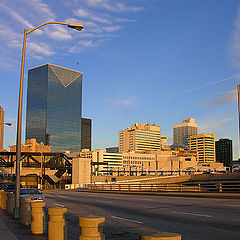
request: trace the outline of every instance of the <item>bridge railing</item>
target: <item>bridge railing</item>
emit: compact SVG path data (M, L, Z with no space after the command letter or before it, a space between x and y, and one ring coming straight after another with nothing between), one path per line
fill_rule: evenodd
M230 181L232 182L227 183L223 182L209 183L185 184L91 184L87 185L87 189L89 190L100 191L109 191L138 192L168 192L166 191L173 192L240 192L240 181L234 182Z

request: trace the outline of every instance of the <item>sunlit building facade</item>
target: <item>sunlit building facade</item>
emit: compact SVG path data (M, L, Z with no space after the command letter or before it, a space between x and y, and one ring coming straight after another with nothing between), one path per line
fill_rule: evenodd
M0 103L0 149L3 149L4 137L4 113L3 109L1 105L1 101Z
M195 122L195 119L191 118L186 118L188 119L183 119L182 123L176 124L174 124L173 129L173 145L174 145L185 148L186 149L188 145L188 141L190 136L195 135L197 134L197 130L198 126Z
M128 128L119 132L119 152L128 152L130 151L141 152L159 150L161 149L161 136L160 127L156 125L156 123L153 124L153 125L141 123L131 124L131 128Z
M33 68L28 71L27 109L26 124L26 139L36 138L37 142L52 146L51 150L55 152L66 151L77 152L81 151L81 126L82 104L82 73L80 72L49 64L44 65Z
M189 150L192 151L197 152L198 154L198 159L199 163L207 163L216 162L215 151L215 134L199 134L197 135L191 136L189 140Z

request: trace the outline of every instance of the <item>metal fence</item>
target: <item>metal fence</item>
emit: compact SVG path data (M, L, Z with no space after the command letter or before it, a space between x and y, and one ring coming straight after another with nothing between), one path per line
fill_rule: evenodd
M240 181L230 181L228 182L217 182L186 184L91 184L87 185L87 189L89 190L100 191L109 191L138 192L191 192L240 192Z

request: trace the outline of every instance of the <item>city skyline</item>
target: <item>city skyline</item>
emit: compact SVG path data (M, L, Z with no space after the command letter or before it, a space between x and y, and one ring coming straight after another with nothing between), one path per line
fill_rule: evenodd
M238 37L240 33L240 5L238 0L220 2L216 0L210 2L185 0L179 1L117 1L117 5L110 1L105 0L97 1L75 1L71 6L60 1L58 5L45 1L35 0L33 5L29 0L21 4L17 1L7 1L3 0L0 4L1 13L0 40L3 47L0 57L3 63L0 68L2 79L7 79L1 83L1 100L7 122L16 123L17 103L19 80L19 69L23 28L30 28L48 20L57 20L81 22L86 26L84 30L80 35L57 26L49 27L50 31L39 30L30 37L27 45L26 70L48 62L83 72L83 115L93 119L93 149L114 146L118 144L118 132L131 124L138 122L143 122L151 124L156 121L161 128L162 136L168 136L168 142L172 144L172 125L188 117L195 118L199 126L199 133L216 133L216 139L223 138L233 139L234 159L238 158L238 145L237 85L239 81L239 60ZM5 148L15 143L16 127L5 129ZM27 82L25 77L25 105L26 103L26 86ZM25 11L34 13L29 16Z

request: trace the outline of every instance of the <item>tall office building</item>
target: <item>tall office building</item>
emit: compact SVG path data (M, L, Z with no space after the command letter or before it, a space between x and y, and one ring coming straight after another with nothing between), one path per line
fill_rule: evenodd
M173 143L174 145L182 147L187 148L188 144L188 140L190 136L198 134L197 133L197 129L198 125L195 123L195 119L191 118L186 118L188 119L183 119L182 123L176 124L174 124L173 129Z
M35 138L40 143L42 142L46 145L52 146L52 151L57 152L63 151L80 152L81 150L81 125L82 103L82 73L80 72L57 66L50 64L46 64L30 69L28 72L27 108L26 125L26 139Z
M238 114L239 128L239 153L240 151L240 84L238 84Z
M3 149L4 137L4 113L3 109L1 105L1 101L0 103L0 149Z
M83 118L82 117L81 124L81 149L87 149L91 151L91 133L92 125L92 121L91 119Z
M216 162L215 153L215 134L200 134L198 135L190 136L189 143L189 149L190 151L194 151L198 153L198 159L199 163L204 163Z
M220 138L219 140L215 142L216 154L216 161L224 164L225 167L230 167L233 159L232 148L232 140L228 139L224 139Z
M153 124L153 125L141 123L131 124L131 128L128 128L119 132L119 152L127 152L131 151L140 152L148 151L161 150L161 136L160 127L156 125L156 123Z
M167 136L161 136L161 149L166 149L167 147Z

